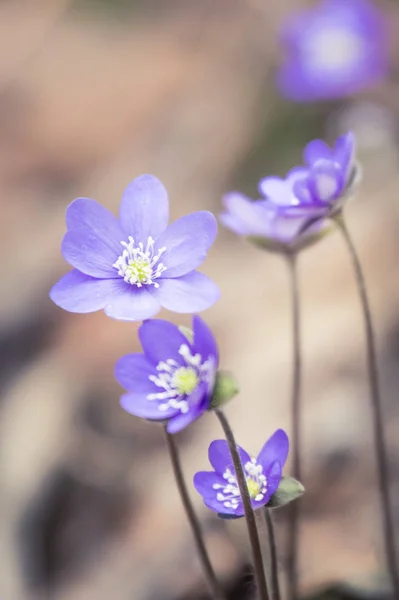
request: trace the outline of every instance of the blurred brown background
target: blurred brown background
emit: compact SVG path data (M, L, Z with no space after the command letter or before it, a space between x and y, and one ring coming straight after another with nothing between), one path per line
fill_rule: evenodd
M0 7L0 519L0 594L3 600L42 599L71 600L186 600L205 597L205 585L170 471L161 430L124 413L117 402L121 391L113 377L113 364L121 354L138 350L136 325L113 321L101 314L79 315L64 313L48 300L48 289L68 268L60 254L66 205L76 196L90 196L116 211L125 185L141 173L152 173L164 182L170 194L172 218L203 208L219 212L221 195L233 187L254 194L259 176L283 172L300 161L301 146L317 135L329 139L350 127L356 132L365 174L359 195L347 209L347 220L364 263L377 330L391 452L392 488L396 514L399 520L398 366L399 362L399 249L398 150L399 84L392 79L361 96L333 104L295 106L276 97L272 76L280 57L276 35L282 19L294 8L306 5L300 0L123 0L2 0ZM301 583L306 592L333 581L355 580L371 586L381 571L382 559L361 316L348 258L337 233L303 254L300 262L303 318L306 488L301 546ZM291 338L287 271L281 258L263 253L222 230L202 270L221 284L222 300L204 315L219 339L223 367L234 370L243 392L227 409L239 443L255 453L277 426L289 429ZM219 522L192 489L192 497L203 522L215 567L235 600L251 596L246 530L242 522ZM215 418L210 414L178 436L188 482L196 470L207 468L208 442L222 434ZM379 3L388 14L394 32L399 24L398 6L389 1ZM284 513L278 519L282 570L284 566ZM399 58L393 43L392 60Z

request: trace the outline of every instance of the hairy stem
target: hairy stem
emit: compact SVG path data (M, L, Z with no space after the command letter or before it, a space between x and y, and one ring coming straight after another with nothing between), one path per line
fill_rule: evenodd
M387 564L393 588L395 599L399 598L399 578L396 553L394 520L389 495L388 454L384 428L378 368L376 356L376 347L369 301L364 277L360 261L343 217L339 215L335 219L345 241L351 260L355 275L363 313L366 337L368 374L373 416L374 440L382 515L385 550Z
M301 434L301 346L300 323L300 304L296 254L288 254L287 259L290 277L292 316L292 331L293 365L291 407L291 425L292 429L291 436L292 474L295 479L302 481ZM299 500L289 504L289 521L288 544L287 561L288 595L289 600L298 600L298 557L299 535Z
M168 433L165 426L164 430L168 449L177 486L182 502L184 508L193 533L194 538L201 563L205 573L208 584L213 596L214 600L225 600L225 596L217 579L208 554L203 538L199 522L192 505L184 479L177 446L172 434Z
M259 600L269 600L261 549L254 513L243 468L234 435L226 417L223 411L218 407L215 412L222 426L231 454L236 475L237 482L243 503L248 532L252 551L255 574L259 596Z

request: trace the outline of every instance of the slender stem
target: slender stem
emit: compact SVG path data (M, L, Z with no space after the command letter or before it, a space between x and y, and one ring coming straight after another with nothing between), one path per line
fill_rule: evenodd
M208 554L203 538L199 522L192 505L184 479L177 446L172 435L168 433L165 426L165 435L171 461L177 485L185 511L193 533L199 556L201 562L207 579L208 584L213 596L214 600L225 600L224 594L217 579Z
M281 595L278 575L278 571L277 548L274 530L274 526L271 511L269 508L265 507L257 512L259 513L267 531L269 547L271 580L271 600L281 600Z
M223 411L218 407L215 412L220 422L225 434L232 458L238 485L243 503L248 532L252 550L255 574L258 590L260 600L269 600L261 549L254 513L243 468L234 435L226 417Z
M382 511L384 539L387 564L393 588L395 600L399 598L399 577L396 552L394 519L390 502L389 491L388 457L387 444L385 437L379 379L379 375L376 356L375 339L370 308L365 281L360 261L348 230L342 216L338 215L335 219L345 241L349 252L357 283L363 312L367 345L367 359L369 383L373 416L374 439L377 464L377 473L379 481L379 488Z
M302 481L301 432L301 351L300 318L300 304L296 254L287 254L287 260L290 274L292 318L293 372L291 406L291 424L292 428L291 439L291 453L293 458L292 471L294 479ZM289 600L298 600L298 557L299 535L299 500L289 504L289 523L287 560L288 594Z

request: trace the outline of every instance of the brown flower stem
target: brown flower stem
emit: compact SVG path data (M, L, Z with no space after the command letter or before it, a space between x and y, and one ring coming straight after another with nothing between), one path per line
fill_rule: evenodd
M290 276L292 313L292 325L293 371L291 405L291 424L292 430L291 437L292 471L293 477L302 482L301 430L301 343L300 320L300 303L297 268L297 257L296 253L289 253L287 259ZM291 503L289 507L289 520L288 543L287 562L288 596L289 600L298 600L298 557L299 535L299 500Z
M268 540L270 564L270 575L269 588L271 588L271 600L281 600L281 596L278 573L277 546L275 537L273 520L271 510L265 506L264 508L258 510L256 514L259 516L264 528L266 529Z
M168 449L177 486L186 514L192 530L198 553L210 589L214 600L227 600L217 579L206 548L203 537L200 525L192 505L184 479L177 445L173 436L167 432L166 427L164 429Z
M356 250L342 215L338 215L334 219L344 238L350 257L355 275L363 313L366 337L368 375L373 417L374 439L380 498L382 513L384 541L387 565L391 580L395 599L399 599L399 579L395 541L395 523L390 502L389 491L388 457L387 444L385 436L379 378L379 374L376 355L376 346L370 307L365 280L360 261Z
M215 412L222 426L231 454L236 475L237 482L243 503L244 510L247 527L251 545L255 574L259 596L259 600L269 600L262 555L255 517L243 468L234 435L227 419L223 411L218 407Z

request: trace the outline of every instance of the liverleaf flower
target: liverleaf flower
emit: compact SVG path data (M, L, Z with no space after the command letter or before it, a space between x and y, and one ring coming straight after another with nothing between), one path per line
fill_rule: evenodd
M231 455L226 440L216 440L209 446L209 459L214 471L207 471L197 472L194 477L194 486L202 497L206 506L221 516L229 515L235 517L244 517L244 510ZM280 428L267 441L256 458L251 457L244 449L238 446L240 456L253 509L256 510L268 504L271 498L278 488L282 477L282 470L288 457L289 443L287 434Z
M287 57L278 74L277 82L279 89L283 95L295 101L312 101L345 97L368 87L382 79L388 73L387 24L381 11L373 4L367 0L322 0L313 7L299 12L288 18L283 25L281 33L281 41Z
M209 278L195 270L203 261L216 236L217 226L215 217L209 211L200 211L184 216L168 226L169 206L167 193L161 182L152 175L142 175L132 181L125 191L121 203L118 219L109 211L94 200L87 198L78 198L69 205L66 215L67 232L62 242L62 255L74 269L61 278L50 291L50 298L60 307L70 312L87 313L103 309L107 315L116 319L131 321L143 320L154 316L162 307L180 313L189 313L205 310L219 299L219 289Z
M259 183L259 191L263 198L254 201L237 192L228 193L223 199L224 211L219 217L221 223L237 234L249 238L256 244L273 251L291 253L316 242L331 229L326 220L341 210L344 201L353 191L358 181L360 170L355 160L354 136L350 132L338 138L332 149L323 140L314 140L305 147L304 154L305 166L294 167L285 178L273 177L263 178Z
M123 409L133 415L154 421L167 422L167 432L173 434L183 429L209 409L214 388L219 359L218 349L213 334L201 318L194 315L191 341L179 327L167 321L156 319L145 321L138 330L143 352L126 355L117 362L115 369L115 376L118 381L128 392L121 397L120 403Z
M293 195L290 203L314 213L315 219L319 214L327 218L340 210L345 200L353 191L360 178L360 170L355 157L355 140L353 132L348 132L337 139L332 149L322 140L316 139L307 144L303 153L303 157L306 167L298 167L293 170L295 177L292 186ZM266 196L272 198L278 184L278 178L264 178L259 185L260 191Z

